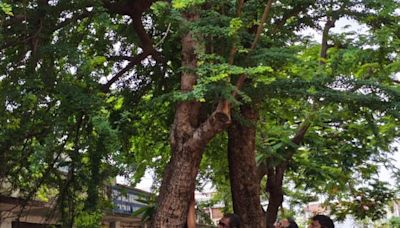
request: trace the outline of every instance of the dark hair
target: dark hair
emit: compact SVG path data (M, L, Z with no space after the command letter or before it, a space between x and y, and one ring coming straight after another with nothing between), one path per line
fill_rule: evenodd
M328 216L324 215L316 215L311 219L314 221L318 221L320 224L322 228L334 228L334 224L333 222Z
M224 217L229 219L229 224L230 226L228 227L233 228L240 228L240 219L238 215L234 214L228 214L224 215Z
M289 225L288 228L298 228L298 226L294 219L290 218L288 218Z

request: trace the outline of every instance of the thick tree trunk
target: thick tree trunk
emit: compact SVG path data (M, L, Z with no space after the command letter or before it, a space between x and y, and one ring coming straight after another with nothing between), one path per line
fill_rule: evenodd
M200 150L194 151L185 149L173 151L173 155L164 175L156 212L153 222L153 227L184 227L185 223L186 223L190 200L195 188L195 181L201 158L202 151Z
M177 227L184 227L186 223L191 198L195 188L195 182L204 149L208 142L218 133L224 130L230 122L229 104L221 101L215 111L204 122L200 123L199 118L200 103L195 101L186 101L178 104L176 109L174 123L171 130L171 140L172 154L171 159L165 171L156 207L156 211L152 219L152 227L166 227L170 228ZM197 80L194 70L197 66L197 58L195 52L197 43L189 31L182 39L182 64L184 71L181 76L181 92L188 92L192 90ZM197 15L188 13L185 16L188 21L192 21L197 19Z
M240 218L242 226L240 227L252 227L256 228L265 227L265 218L263 210L260 203L260 184L258 180L255 152L256 133L256 129L255 125L258 118L258 112L249 106L241 108L241 116L249 123L241 123L238 121L234 121L228 132L228 153L231 188L234 211Z
M195 124L195 122L191 122L190 118L185 119L184 117L192 117L197 111L198 106L193 102L184 102L178 106L176 113L174 126L171 133L172 155L170 162L165 171L157 203L157 208L152 220L152 227L182 227L186 224L189 205L195 186L195 181L201 159L206 145L216 134L224 130L230 122L230 117L226 109L221 104L217 109L208 119L197 128L188 128L187 123Z

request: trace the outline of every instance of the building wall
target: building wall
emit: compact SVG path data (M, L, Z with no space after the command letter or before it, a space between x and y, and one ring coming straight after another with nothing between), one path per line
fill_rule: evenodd
M111 189L111 197L114 205L113 212L113 213L117 213L126 214L130 215L135 211L146 206L147 205L139 200L142 198L144 199L149 196L149 193L141 191L140 191L136 189L121 185L114 185Z
M111 191L109 196L114 204L113 210L105 213L102 224L102 227L128 228L134 228L145 227L142 223L140 218L132 216L132 212L147 205L144 203L137 200L143 196L149 195L149 193L126 186L120 185L115 185L109 188ZM55 213L58 212L53 208L56 206L40 201L33 200L28 202L28 206L25 207L23 215L19 218L21 222L31 223L30 228L42 224L57 224L59 219ZM16 220L21 210L21 199L14 196L0 196L0 228L12 228L12 222ZM53 214L52 218L49 218L49 214Z

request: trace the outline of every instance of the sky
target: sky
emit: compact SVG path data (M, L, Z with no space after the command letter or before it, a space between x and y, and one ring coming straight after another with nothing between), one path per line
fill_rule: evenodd
M153 182L152 172L148 170L145 173L144 177L142 178L140 183L137 184L136 188L146 191L150 192L151 191L151 187Z

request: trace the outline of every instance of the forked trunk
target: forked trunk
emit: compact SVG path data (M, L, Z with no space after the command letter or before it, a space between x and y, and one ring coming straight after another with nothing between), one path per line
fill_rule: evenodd
M195 182L204 149L208 142L218 133L224 130L230 122L229 104L226 102L221 102L213 113L203 122L199 122L199 115L200 103L195 101L184 101L177 105L174 122L171 131L171 140L172 154L171 159L165 171L156 207L156 211L152 219L152 227L169 228L185 226L191 197L195 188ZM183 93L191 91L196 82L197 78L194 71L197 66L197 59L195 50L198 42L193 38L192 33L188 32L182 39L182 65L184 71L181 76L181 90ZM193 21L199 17L195 14L188 13L184 15L188 21Z
M239 121L235 120L228 131L228 149L229 167L232 197L234 212L240 217L241 223L241 227L261 228L265 228L265 218L263 210L260 203L260 184L258 180L256 161L255 145L256 139L256 130L255 125L258 118L258 112L249 106L241 107L241 116L245 119L245 123L240 123Z

